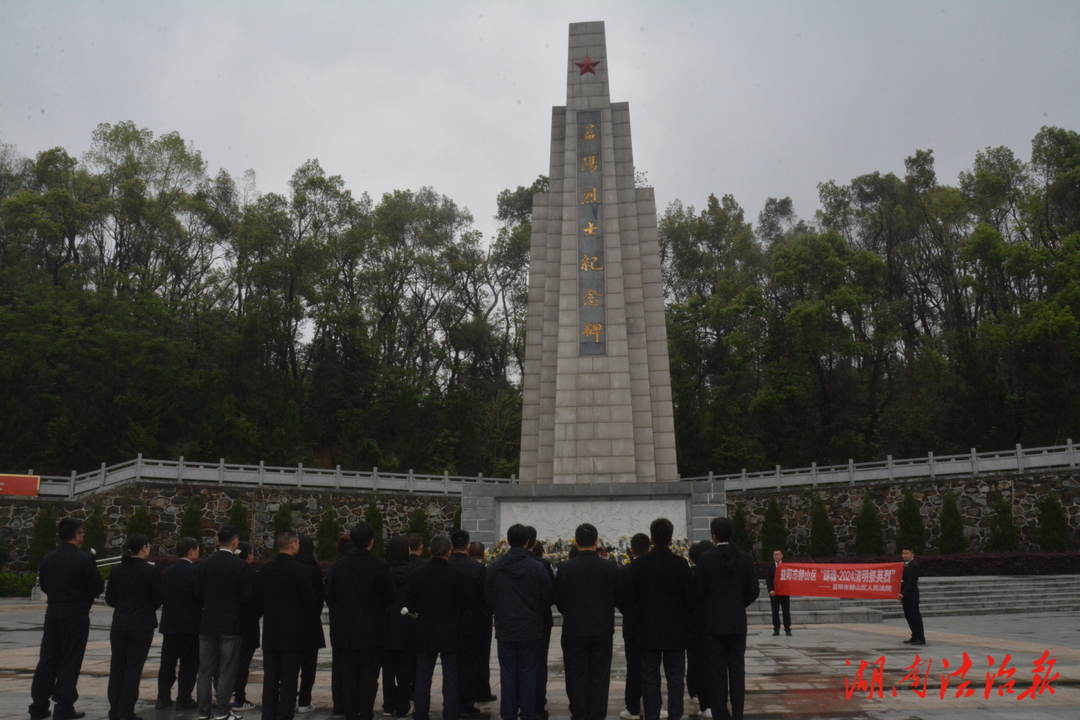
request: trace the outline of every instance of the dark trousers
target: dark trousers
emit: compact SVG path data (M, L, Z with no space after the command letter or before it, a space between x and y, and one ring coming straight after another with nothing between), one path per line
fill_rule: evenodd
M500 669L501 690L500 713L502 720L533 720L535 711L537 670L543 639L539 638L529 641L507 641L497 640L497 650Z
M238 659L233 692L235 701L240 704L247 702L246 689L250 672L250 667L257 645L253 642L242 642Z
M467 633L465 637L459 660L459 707L473 706L481 696L479 692L479 659L481 651L482 636L478 633Z
M712 707L709 703L709 689L704 680L703 671L706 662L704 652L704 637L701 633L691 632L689 638L687 657L686 688L688 696L698 699L700 709L706 709Z
M332 711L334 715L344 715L342 699L342 677L340 663L340 651L332 648L331 677Z
M54 718L70 717L74 712L74 703L78 700L77 683L80 674L89 631L89 613L60 613L47 608L38 662L31 687L32 704L28 707L31 718L42 718L49 713L50 699L55 701Z
M197 698L200 716L206 717L213 713L217 717L224 717L231 713L231 699L234 688L242 640L240 635L228 636L204 635L200 634L200 661L197 685Z
M774 630L779 630L781 626L781 619L780 614L781 608L783 613L783 626L785 630L790 630L791 626L790 596L778 596L770 596L770 601L773 626Z
M342 700L344 713L347 720L372 720L378 687L379 673L382 665L384 650L381 646L362 649L340 649L342 676Z
M135 716L135 705L138 699L142 671L152 643L154 630L150 628L145 630L131 631L111 630L110 635L111 660L107 695L110 707L109 714L110 720L129 720Z
M916 593L913 597L904 597L902 600L902 605L905 617L912 634L912 639L925 641L923 620L919 606L919 597Z
M408 714L414 693L413 691L417 672L417 654L415 648L407 649L387 649L384 654L382 664L383 712L401 718Z
M660 672L662 664L667 683L668 697L668 712L669 720L680 720L684 710L683 692L684 688L685 658L685 650L650 650L640 649L641 687L644 713L643 720L658 720L662 704L661 679Z
M317 670L318 656L318 649L314 649L304 653L302 659L300 667L300 679L298 699L298 705L304 707L312 705L312 691L314 684Z
M298 681L303 652L267 652L264 648L263 657L263 666L264 678L262 694L262 720L292 720L296 706Z
M624 697L626 709L633 715L640 715L642 708L642 690L641 657L635 641L630 638L624 638L624 644L626 663L625 693Z
M746 633L740 634L719 635L703 634L703 646L705 662L702 675L705 686L709 688L709 707L715 720L742 720L744 711L745 695L745 663ZM731 711L728 710L728 699L730 695Z
M603 720L607 713L607 709L613 642L611 635L593 636L568 636L564 634L562 638L566 685L571 717L575 720Z
M493 630L492 619L490 615L486 615L482 643L481 655L478 659L479 664L478 677L478 691L479 695L478 699L485 699L492 696L490 677L491 648L493 636Z
M434 669L437 658L441 657L442 669L443 720L458 720L459 715L460 671L461 654L457 653L439 653L417 652L414 698L415 703L414 720L430 720L430 694Z
M158 699L170 700L173 684L177 681L177 703L191 702L197 677L199 662L199 634L163 634L161 650L161 661L158 677ZM177 666L179 662L179 675L177 675Z
M548 663L549 650L550 650L551 627L546 627L539 654L538 661L536 685L535 701L536 713L538 714L546 709L547 699Z

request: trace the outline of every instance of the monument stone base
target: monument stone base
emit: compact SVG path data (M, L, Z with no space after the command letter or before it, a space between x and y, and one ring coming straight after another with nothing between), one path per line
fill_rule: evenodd
M639 532L649 533L649 524L658 517L666 517L674 524L674 538L696 541L709 539L709 524L713 518L726 515L726 496L723 480L685 482L557 485L525 484L464 486L462 500L462 528L469 531L472 540L483 542L491 549L497 541L505 539L507 528L516 523L536 527L540 541L571 540L577 525L587 522L597 526L602 543L612 545Z

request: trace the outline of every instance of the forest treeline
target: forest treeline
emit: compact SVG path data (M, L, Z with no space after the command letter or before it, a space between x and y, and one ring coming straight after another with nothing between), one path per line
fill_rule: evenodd
M28 158L6 145L0 155L0 469L66 473L136 456L370 468L508 476L518 470L520 392L532 193L546 190L546 179L499 193L496 238L482 239L467 211L431 188L355 196L313 159L295 171L284 194L258 192L254 174L209 176L202 155L175 132L160 136L126 122L99 126L81 159L57 147ZM711 198L701 212L676 202L660 218L680 470L683 475L870 459L1063 442L1080 434L1080 135L1044 127L1033 140L1030 163L1021 162L1008 148L986 149L954 186L939 184L929 150L907 159L905 177L876 173L819 186L822 209L811 219L798 219L789 200L770 200L753 225L732 197Z

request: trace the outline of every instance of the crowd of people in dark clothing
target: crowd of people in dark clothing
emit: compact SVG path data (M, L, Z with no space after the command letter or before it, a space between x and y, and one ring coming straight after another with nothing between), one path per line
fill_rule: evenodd
M276 535L276 557L254 573L252 548L229 526L217 532L217 550L199 562L199 541L185 537L176 544L179 561L162 572L146 561L151 545L146 535L132 535L105 589L92 557L78 550L82 537L82 521L68 518L59 522L60 548L46 556L40 567L41 587L49 597L40 657L32 688L31 720L44 720L52 713L54 720L76 720L77 682L89 629L89 608L101 592L114 611L110 635L109 720L137 720L138 686L156 627L163 636L156 708L197 709L199 720L239 720L239 713L254 707L246 692L250 663L261 646L263 674L261 719L292 720L296 712L310 712L318 652L327 645L321 616L329 608L333 713L349 720L373 720L382 674L382 717L429 720L435 663L442 663L442 719L454 720L479 714L478 704L494 701L489 673L493 629L499 660L502 720L546 720L548 657L555 607L562 616L561 641L570 714L574 720L602 720L607 714L616 610L620 611L627 663L625 720L680 720L688 693L702 718L742 718L745 674L746 608L759 594L751 556L732 545L732 523L723 517L711 522L712 538L691 546L688 561L671 551L673 524L662 517L630 541L632 561L620 567L602 555L596 528L586 522L577 527L571 556L555 569L544 556L535 529L518 524L507 529L508 552L485 566L483 546L462 530L431 538L426 561L420 536L390 537L383 560L372 554L376 529L361 521L338 543L338 557L323 577L310 540L287 530ZM662 701L661 673L667 680L667 708Z

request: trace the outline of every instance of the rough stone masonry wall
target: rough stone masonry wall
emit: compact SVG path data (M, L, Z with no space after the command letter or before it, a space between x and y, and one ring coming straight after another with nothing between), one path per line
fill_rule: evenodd
M404 532L410 516L418 508L425 508L432 532L449 532L459 503L458 498L426 495L322 492L292 488L223 488L188 485L178 486L174 483L138 483L72 500L13 497L0 497L0 528L12 541L15 553L8 569L23 570L35 516L42 506L52 504L59 518L69 515L83 519L88 517L95 502L102 505L108 531L110 554L120 554L124 536L124 522L144 500L158 528L151 554L169 555L178 540L178 531L184 509L193 497L203 508L203 540L211 542L219 528L227 522L228 512L238 498L248 507L254 545L258 548L270 546L274 514L284 502L291 506L294 530L315 537L316 527L327 507L334 509L345 530L362 518L373 496L382 511L385 537Z
M935 552L940 536L940 515L944 494L954 493L965 524L965 534L973 551L983 550L989 537L989 524L994 513L993 506L1001 499L1012 499L1014 520L1022 529L1021 550L1037 550L1037 500L1051 491L1056 492L1069 515L1073 533L1080 527L1080 470L1019 475L1012 474L891 483L887 482L850 485L831 484L814 489L798 488L729 492L727 496L729 517L741 507L755 536L755 548L760 552L760 532L765 510L770 500L776 498L790 532L789 543L796 556L808 553L810 534L810 516L814 500L820 497L828 509L842 554L854 554L854 521L860 510L864 496L869 496L877 507L885 532L887 553L897 553L895 541L898 529L898 509L905 492L911 491L921 507L924 525L927 531L927 550Z

